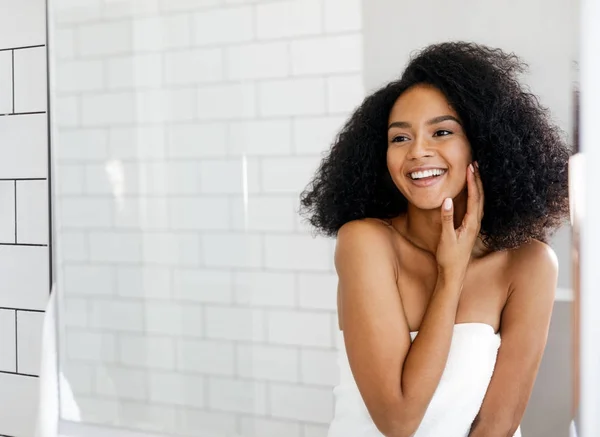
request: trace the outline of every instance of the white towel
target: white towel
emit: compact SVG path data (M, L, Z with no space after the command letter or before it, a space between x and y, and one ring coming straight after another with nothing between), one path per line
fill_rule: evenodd
M455 324L453 337L447 362L444 372L423 419L414 437L467 437L472 423L479 411L492 376L501 339L490 325L478 323ZM374 424L363 401L353 378L344 346L343 333L340 333L338 364L340 368L340 383L334 388L335 404L334 418L330 426L328 437L383 437ZM515 437L521 437L520 429L515 433ZM418 333L414 332L410 335L414 339Z

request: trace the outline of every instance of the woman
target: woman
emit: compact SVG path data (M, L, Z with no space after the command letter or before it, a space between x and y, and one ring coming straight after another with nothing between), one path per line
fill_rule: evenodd
M557 278L557 257L546 243L550 234L568 218L567 175L569 149L535 96L523 90L516 77L525 67L515 55L471 43L457 42L432 45L413 58L400 78L367 97L345 125L300 201L312 225L326 235L337 236L335 263L339 278L338 297L339 329L344 343L339 357L341 381L335 389L336 407L329 437L413 436L480 437L520 435L519 425L527 404L546 343Z

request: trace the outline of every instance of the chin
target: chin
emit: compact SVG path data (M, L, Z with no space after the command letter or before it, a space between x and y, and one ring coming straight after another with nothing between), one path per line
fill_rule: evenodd
M439 198L430 198L426 199L422 198L418 199L409 199L409 203L413 206L421 210L432 210L441 208L443 202L446 197L441 197Z

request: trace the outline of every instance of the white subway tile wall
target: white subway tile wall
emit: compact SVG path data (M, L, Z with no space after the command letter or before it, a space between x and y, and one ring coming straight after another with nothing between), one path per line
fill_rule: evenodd
M39 375L40 371L42 343L42 327L44 318L44 314L39 312L23 311L16 311L17 339L17 372L32 375Z
M48 185L46 180L25 180L16 182L16 203L17 243L22 244L48 244L49 235L48 206L49 208L48 193Z
M358 0L170 0L101 2L85 3L57 0L54 60L57 66L53 106L57 119L54 162L56 175L57 280L65 295L66 352L63 367L86 421L189 436L323 437L333 413L332 387L337 383L335 316L337 280L333 268L334 241L315 237L298 216L298 198L351 111L363 99L361 8ZM10 185L0 185L0 203L9 205L14 200ZM0 222L0 238L12 238L10 222Z
M15 234L16 227L15 214L16 213L15 202L16 197L15 195L16 181L0 181L0 211L3 211L0 215L0 243L16 243Z
M49 293L48 281L49 277L49 252L47 246L41 245L1 244L0 249L0 265L2 269L2 275L0 275L0 301L3 307L41 311L45 309Z
M5 395L0 397L0 423L2 428L2 432L10 436L29 436L34 435L35 420L37 412L37 401L39 388L38 377L25 376L18 374L0 373L0 386L9 396Z
M333 76L327 77L327 98L328 106L327 108L330 113L344 113L352 111L357 107L364 92L361 74L351 74L353 75Z
M171 16L153 16L135 19L132 25L131 32L133 32L133 43L132 48L135 53L150 51L162 51L189 46L191 42L191 26L189 17L185 14ZM123 3L131 4L136 2L127 1Z
M278 437L282 436L291 437L301 437L301 426L299 423L255 417L242 417L240 424L241 435L245 437Z
M6 309L0 310L0 347L2 351L0 355L0 370L6 372L16 372L17 352L16 319L16 310Z
M0 0L0 116L0 223L0 393L12 393L0 399L0 435L21 436L33 436L36 417L43 317L50 289L49 226L48 147L46 28L45 20L46 4L45 0L26 0L22 1Z
M322 388L307 386L278 383L271 383L269 395L271 402L271 415L274 417L294 419L300 421L323 423L328 423L331 419L333 404L333 397L330 387Z
M46 180L48 171L48 141L47 118L46 113L40 114L12 115L0 117L0 130L2 137L0 144L0 153L3 158L0 162L0 175L5 179L21 180L26 179L37 179Z
M13 112L13 82L12 78L13 64L12 58L13 54L11 50L6 50L1 52L0 53L0 114L7 114Z
M37 47L14 51L14 96L15 112L20 113L26 113L47 111L47 73L46 50L45 46Z

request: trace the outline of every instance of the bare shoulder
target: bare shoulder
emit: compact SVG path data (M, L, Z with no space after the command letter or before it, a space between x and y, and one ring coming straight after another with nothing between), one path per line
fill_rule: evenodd
M338 302L339 324L340 329L344 329L349 323L353 326L359 326L358 318L364 322L377 315L381 315L383 310L378 306L384 302L391 308L401 308L396 283L398 272L398 267L391 236L392 230L385 222L371 219L364 219L349 222L343 225L338 232L334 258L335 268L338 275ZM372 300L375 293L381 298ZM361 313L360 317L354 313ZM400 316L397 320L404 320Z
M381 220L368 218L366 219L356 220L346 223L339 229L337 237L335 252L335 264L337 269L349 261L359 261L365 265L386 260L395 263L395 253L393 241L393 232L391 227L385 222Z
M558 259L555 252L549 245L538 240L532 240L532 241L517 248L510 251L508 259L510 273L513 285L518 284L520 289L536 289L527 285L544 283L555 284L558 276ZM546 287L554 296L554 288Z
M377 248L377 250L388 249L392 249L392 233L388 224L381 220L368 218L364 219L351 221L343 225L339 230L337 235L336 256L339 250L351 250L355 248L365 249L370 248Z
M345 223L338 231L338 240L343 239L360 239L365 236L379 238L389 238L390 232L389 225L382 220L369 218L356 220Z
M532 240L532 241L517 248L511 251L509 257L511 269L516 272L529 274L533 273L530 268L541 269L545 271L558 271L558 259L555 252L549 245L538 240Z

